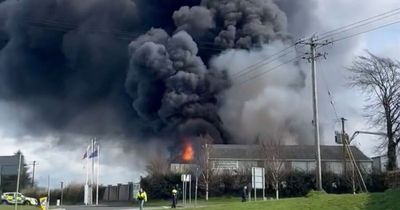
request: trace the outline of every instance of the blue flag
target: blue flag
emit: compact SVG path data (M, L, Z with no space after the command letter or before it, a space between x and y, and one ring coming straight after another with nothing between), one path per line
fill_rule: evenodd
M95 151L90 154L89 158L93 158L98 156L98 151L96 147Z

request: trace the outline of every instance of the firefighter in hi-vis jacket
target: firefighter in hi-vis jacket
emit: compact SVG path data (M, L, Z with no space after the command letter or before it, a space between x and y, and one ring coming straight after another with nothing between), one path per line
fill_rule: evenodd
M143 210L144 206L144 202L147 202L147 195L145 191L144 192L143 188L140 188L139 192L138 192L136 197L139 202L140 206L140 210Z

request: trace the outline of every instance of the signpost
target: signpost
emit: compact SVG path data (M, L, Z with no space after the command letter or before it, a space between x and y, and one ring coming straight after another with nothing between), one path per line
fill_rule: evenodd
M190 187L191 183L191 175L189 174L183 174L181 175L182 187L182 202L184 206L186 206L187 192L187 183L189 183L189 202L191 205L191 185Z
M252 187L254 190L254 199L256 202L257 198L257 189L262 189L263 191L263 200L265 197L265 169L260 167L252 167Z
M194 202L195 207L197 207L197 203L198 191L198 179L201 173L199 170L198 166L196 169L196 174L194 175L196 175L195 179L196 177L195 184L195 204Z

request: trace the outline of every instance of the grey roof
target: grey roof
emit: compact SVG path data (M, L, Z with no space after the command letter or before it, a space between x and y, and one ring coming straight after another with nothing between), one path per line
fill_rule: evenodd
M210 159L236 159L240 160L265 159L261 149L258 145L245 145L223 144L216 144L212 146L212 150L210 153ZM289 160L315 160L315 147L311 145L281 145L280 148L280 155L282 159ZM343 160L343 147L338 145L322 145L321 148L321 158L323 161L330 160ZM371 161L371 159L361 152L358 148L354 146L350 146L350 147L355 159L358 161Z

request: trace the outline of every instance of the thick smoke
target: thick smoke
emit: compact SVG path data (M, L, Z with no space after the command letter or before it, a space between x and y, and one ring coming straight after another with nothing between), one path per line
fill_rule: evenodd
M226 63L222 66L216 64L225 56L230 54L232 48L248 53L269 51L267 46L277 43L286 44L290 42L287 17L280 4L288 8L286 1L258 0L183 0L179 1L161 0L89 0L84 2L76 0L6 0L0 2L0 96L2 100L18 104L29 115L22 118L29 132L39 135L50 133L69 133L101 136L106 135L127 139L134 137L160 137L168 139L176 139L177 135L197 135L207 133L214 137L217 142L231 142L236 136L231 137L225 130L232 131L231 123L227 117L220 117L221 107L227 112L239 111L229 108L230 94L225 92L231 85L229 76L236 67L234 63ZM304 82L304 75L296 71L296 85ZM291 92L300 87L291 85ZM213 66L208 64L213 59Z
M138 22L136 3L128 0L119 0L111 2L104 0L94 0L82 2L74 0L58 1L49 0L31 1L12 1L8 0L0 3L0 14L5 14L1 21L4 27L0 29L5 36L1 37L4 45L0 53L0 94L3 99L17 102L21 109L30 109L30 117L24 122L29 128L29 133L45 134L49 132L67 132L102 135L107 133L111 135L118 135L140 129L139 125L132 120L136 115L129 106L129 99L124 93L124 82L128 57L126 51L126 41L117 35L111 30L130 31Z
M205 0L201 3L207 7L216 15L216 19L219 20L219 28L217 31L218 35L214 39L216 45L226 48L242 48L249 49L253 47L268 43L274 40L286 38L287 36L287 20L286 16L272 0L247 0L249 1L237 0L222 1L214 0Z
M196 6L190 8L187 6L183 6L178 11L174 12L173 17L175 24L177 27L177 31L183 30L196 37L200 37L206 33L210 29L214 28L215 26L214 18L212 12L208 9L204 7Z
M211 71L207 69L200 57L197 56L198 50L197 46L189 34L183 31L176 33L170 38L166 32L161 29L152 29L147 33L139 37L129 45L129 49L131 61L126 84L130 96L134 99L133 106L139 115L156 129L162 129L164 128L176 130L177 127L183 126L187 129L194 130L198 130L198 134L211 132L218 143L226 137L218 114L216 95L228 87L228 80L221 70L221 72Z
M308 144L312 143L311 102L308 84L305 83L305 74L297 63L285 63L291 58L297 56L295 50L285 57L258 68L251 73L237 77L233 81L232 88L223 93L225 100L222 107L219 112L229 132L237 138L233 140L237 143L255 143L257 139L264 140L272 139L281 141L286 144ZM227 68L231 74L236 75L245 68L267 57L271 56L288 45L279 41L277 41L264 46L258 51L249 52L244 50L229 50L213 59L211 63L214 68L219 69ZM265 75L259 74L273 68L279 65L283 66ZM257 75L261 75L254 79L244 82Z

